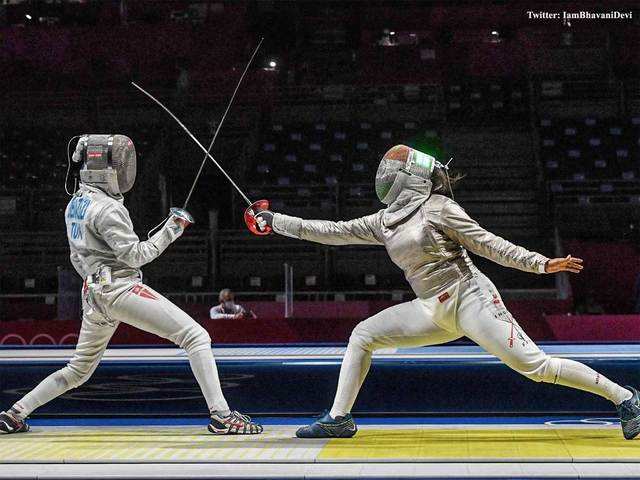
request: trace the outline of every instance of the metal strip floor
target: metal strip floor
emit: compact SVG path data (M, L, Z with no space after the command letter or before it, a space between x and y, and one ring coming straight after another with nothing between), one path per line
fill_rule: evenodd
M556 479L569 480L601 478L616 479L640 479L640 469L637 464L613 464L527 463L442 463L434 464L407 463L403 464L373 463L328 464L247 464L239 465L234 463L204 464L167 464L159 463L137 464L72 464L4 465L0 474L0 479L13 480L56 480L67 478L87 480L98 479L122 480L225 479L284 479L288 480L387 479L448 479L507 479L514 480L537 479Z
M390 462L394 463L483 462L640 462L640 441L623 440L618 422L612 421L563 423L552 421L535 423L477 424L456 423L432 424L362 424L357 435L350 439L299 439L295 437L296 425L267 425L263 434L251 436L217 436L209 434L204 425L148 425L93 426L83 425L57 426L33 426L29 433L17 435L1 435L0 440L0 457L4 463L84 463L88 462L141 463L155 462L166 463L228 463L281 463Z
M346 348L342 346L326 346L322 347L306 346L286 346L264 347L245 346L239 347L213 347L214 355L221 360L253 361L260 360L330 360L342 358ZM457 345L453 346L438 346L407 349L383 349L375 352L374 357L389 359L485 359L494 357L475 345ZM640 359L640 344L544 344L540 347L547 353L568 358L627 358ZM170 361L186 361L186 353L178 348L111 348L106 351L104 361L134 361L139 360ZM73 353L73 348L42 348L35 347L5 348L0 349L0 362L62 360L70 358Z
M358 436L352 439L296 439L294 433L297 425L267 423L266 433L259 436L214 436L207 433L203 425L180 425L178 420L165 425L136 424L136 420L130 420L131 425L106 426L89 425L51 426L52 420L35 420L33 430L26 434L0 436L1 479L104 478L164 478L328 478L578 478L597 477L618 478L640 478L640 441L624 441L615 419L581 419L553 420L517 418L501 424L498 419L487 423L466 423L465 419L443 419L442 423L426 423L404 419L385 424L362 422Z

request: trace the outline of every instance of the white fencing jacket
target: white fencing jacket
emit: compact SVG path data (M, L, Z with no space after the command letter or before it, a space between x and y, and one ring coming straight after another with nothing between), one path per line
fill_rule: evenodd
M431 181L420 180L420 184L406 190L387 208L371 215L347 221L308 220L276 213L273 220L274 232L292 237L329 245L366 244L384 245L392 261L402 269L416 296L420 298L430 298L455 283L470 277L476 269L466 250L482 256L502 265L534 273L544 273L547 257L514 244L484 229L464 211L460 205L446 196L431 193Z
M112 269L112 274L117 278L122 278L140 275L139 268L155 259L174 241L181 236L184 230L173 216L148 240L140 241L133 229L133 225L128 211L124 205L122 196L113 197L98 188L81 183L79 190L74 194L65 211L65 218L70 249L70 260L78 274L84 278L97 272L100 267L107 266Z

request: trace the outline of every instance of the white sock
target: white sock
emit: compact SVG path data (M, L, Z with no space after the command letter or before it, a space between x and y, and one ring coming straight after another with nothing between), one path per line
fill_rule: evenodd
M210 411L211 415L216 415L222 417L226 417L230 415L231 411L230 410L226 410L224 411Z
M586 391L599 395L612 401L616 406L632 397L632 393L628 390L613 382L584 364L568 359L558 359L561 361L558 376L556 383Z
M22 411L21 409L17 409L15 404L14 406L9 409L9 410L4 413L6 413L13 418L18 421L22 421L27 417L21 413Z
M632 392L628 390L623 388L624 391L627 392L627 396L626 394L623 398L620 398L618 402L614 404L616 404L616 406L624 402L625 401L629 400L633 397L633 393Z
M37 408L65 393L69 388L67 381L63 375L60 369L47 377L21 399L12 406L10 413L20 420L24 420L29 415Z
M188 352L191 368L204 396L210 412L229 412L229 407L224 397L220 383L216 363L211 348L207 347L193 352Z
M335 419L340 416L343 416L350 412L371 365L371 359L372 353L354 344L350 343L347 348L342 364L340 372L337 390L333 406L330 412L330 416Z

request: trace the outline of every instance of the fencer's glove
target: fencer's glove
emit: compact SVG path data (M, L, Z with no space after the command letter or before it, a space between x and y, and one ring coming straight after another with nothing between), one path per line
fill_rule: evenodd
M268 226L273 227L274 212L267 210L262 210L255 215L256 223L262 232Z
M191 222L188 221L183 218L175 216L171 216L171 220L175 223L179 225L183 230L187 228L187 227L191 225Z
M183 230L185 229L194 222L193 216L188 212L185 209L174 207L170 209L170 219L176 224L180 226Z

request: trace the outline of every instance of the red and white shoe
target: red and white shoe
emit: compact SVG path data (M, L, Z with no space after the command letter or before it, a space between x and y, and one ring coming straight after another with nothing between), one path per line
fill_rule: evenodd
M259 434L263 432L263 426L252 421L250 417L242 414L236 411L231 411L228 416L221 416L217 414L212 414L210 418L210 423L208 426L208 430L212 433L217 435L238 434Z
M30 427L24 420L21 420L6 412L0 412L0 432L7 433L7 434L14 433L21 433L29 431Z

